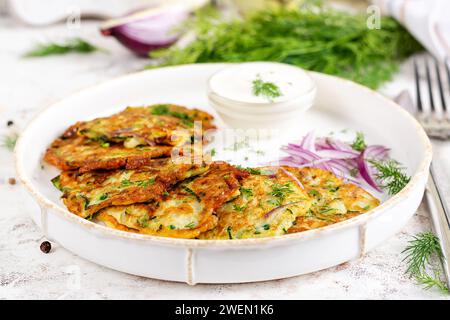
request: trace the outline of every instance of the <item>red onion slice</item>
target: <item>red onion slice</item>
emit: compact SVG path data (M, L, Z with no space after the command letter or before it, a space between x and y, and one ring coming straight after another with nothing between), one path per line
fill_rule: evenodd
M280 206L279 206L271 210L264 215L264 219L265 217L266 219L278 211L279 211L289 206L302 202L303 201L295 201L297 202L293 202Z
M304 187L301 182L301 181L297 179L297 177L290 172L285 169L281 167L280 166L281 171L291 178L300 188L304 189Z
M314 153L316 152L315 144L316 136L315 131L311 131L305 135L301 142L300 147Z
M360 155L356 160L358 164L359 171L364 180L372 187L379 192L383 192L382 191L377 184L374 177L373 178L373 173L371 169L368 164L367 158L367 154L371 152L371 151L370 147L367 147Z

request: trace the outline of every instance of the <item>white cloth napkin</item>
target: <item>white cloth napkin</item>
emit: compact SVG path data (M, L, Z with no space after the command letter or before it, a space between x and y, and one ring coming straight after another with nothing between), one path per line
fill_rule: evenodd
M403 24L429 52L442 61L446 58L450 58L450 0L372 0L373 3L381 8L382 13L393 17Z

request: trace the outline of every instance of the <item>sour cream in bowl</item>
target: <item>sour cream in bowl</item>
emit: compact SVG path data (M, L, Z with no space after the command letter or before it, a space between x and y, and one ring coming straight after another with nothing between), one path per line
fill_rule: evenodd
M235 128L252 129L282 127L290 126L298 122L298 116L312 106L316 95L316 85L307 72L300 68L290 65L271 62L251 62L231 65L214 74L209 80L208 87L208 98L210 103L228 125Z

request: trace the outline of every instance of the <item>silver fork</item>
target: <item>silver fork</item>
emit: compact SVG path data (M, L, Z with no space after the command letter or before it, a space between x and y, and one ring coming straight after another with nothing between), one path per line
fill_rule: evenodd
M450 97L450 69L446 60L445 66L440 66L437 60L433 57L425 57L423 63L428 93L429 105L429 110L425 110L421 94L420 77L420 73L418 61L414 59L414 70L416 90L416 117L422 125L429 137L442 140L446 140L450 139L450 120L447 111L446 99ZM442 190L439 185L436 176L433 164L431 164L430 171L430 176L426 192L426 197L430 210L434 231L440 242L444 258L441 262L446 276L447 284L450 288L450 212L445 202ZM431 62L434 66L434 74L436 79L440 103L441 107L439 111L435 98L435 93L436 83L434 86L430 66ZM449 93L447 96L440 69L445 69L448 81Z
M440 70L445 68L449 85L450 83L450 72L448 63L445 63L444 66L440 66L437 60L433 57L425 57L423 60L423 68L425 72L427 86L429 105L429 110L425 110L421 94L419 65L417 60L414 60L414 69L417 105L416 117L424 128L428 135L432 138L443 140L450 139L450 119L447 112L446 92ZM436 99L433 83L431 73L432 63L434 66L434 72L437 84L438 92L438 99ZM437 100L438 100L441 107L439 111ZM450 99L450 94L448 96Z

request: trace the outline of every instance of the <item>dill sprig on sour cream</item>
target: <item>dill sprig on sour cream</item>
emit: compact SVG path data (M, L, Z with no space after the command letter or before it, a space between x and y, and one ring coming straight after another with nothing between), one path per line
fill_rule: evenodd
M275 83L262 80L260 75L257 75L257 77L252 83L253 87L252 88L253 94L256 96L262 96L266 98L270 101L282 95L282 93L280 89Z

